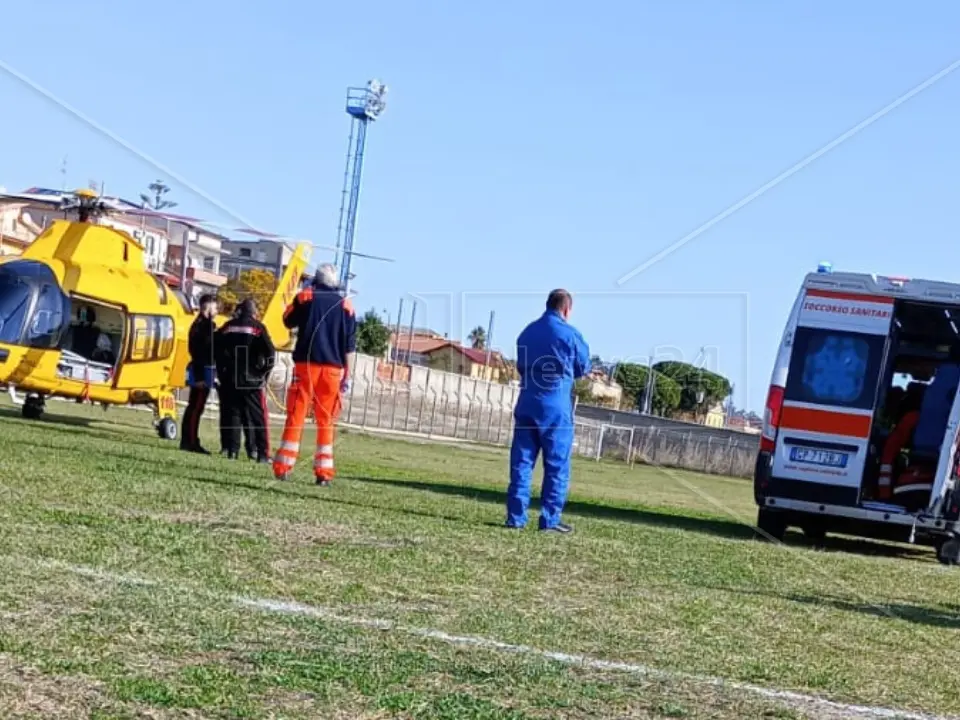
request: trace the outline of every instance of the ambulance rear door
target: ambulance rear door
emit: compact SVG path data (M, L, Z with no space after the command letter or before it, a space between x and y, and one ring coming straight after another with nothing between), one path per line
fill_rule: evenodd
M797 318L773 460L772 474L778 496L819 503L854 506L859 502L860 489L870 450L870 438L879 386L890 342L889 338L895 301L890 297L806 287Z

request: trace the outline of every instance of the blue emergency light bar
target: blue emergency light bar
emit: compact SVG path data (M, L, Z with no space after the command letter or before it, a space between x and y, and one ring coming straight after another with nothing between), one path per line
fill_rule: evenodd
M817 271L818 274L828 274L832 273L832 264L828 262L821 262L818 264Z

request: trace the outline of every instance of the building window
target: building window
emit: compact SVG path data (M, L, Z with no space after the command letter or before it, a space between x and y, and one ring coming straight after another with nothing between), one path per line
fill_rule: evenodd
M246 258L250 258L251 256L251 250L248 248L241 248L239 251L239 257Z
M266 263L266 252L262 250L257 250L256 261L259 263Z
M213 271L215 268L215 259L212 257L203 257L203 268L208 271Z

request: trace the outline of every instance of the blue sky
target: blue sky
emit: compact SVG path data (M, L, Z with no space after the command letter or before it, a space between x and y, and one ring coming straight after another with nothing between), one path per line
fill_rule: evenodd
M345 88L377 77L389 84L388 109L370 133L355 249L396 258L393 264L356 261L358 307L395 312L400 297L421 296L417 320L458 337L496 311L494 345L511 349L519 329L540 312L547 290L563 285L578 295L572 320L603 357L693 359L706 345L708 366L733 379L737 404L761 408L776 345L802 275L826 258L838 269L951 280L959 266L957 182L960 71L948 76L624 285L617 279L957 59L960 6L954 3L846 2L538 2L470 4L449 2L269 3L170 0L162 5L90 0L45 4L42 14L25 2L4 9L0 59L261 228L334 244L349 122L343 108ZM60 185L61 158L68 155L68 185L105 180L107 192L133 196L161 173L5 72L0 72L0 186ZM167 177L183 211L230 224L236 219Z

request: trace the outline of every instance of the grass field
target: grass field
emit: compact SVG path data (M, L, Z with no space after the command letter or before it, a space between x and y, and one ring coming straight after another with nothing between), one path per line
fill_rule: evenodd
M0 717L122 718L433 718L450 720L544 718L826 718L879 717L867 709L812 704L806 696L948 716L960 712L960 574L934 562L932 551L837 540L825 553L808 549L796 538L785 547L754 542L746 525L756 517L748 482L647 468L576 461L568 518L577 532L567 537L535 532L502 530L505 454L344 434L337 445L340 479L328 490L311 485L309 460L300 464L293 483L279 484L263 466L182 453L153 434L148 414L50 403L44 421L25 422L11 405L0 407ZM656 669L579 664L559 652ZM742 684L804 694L766 697ZM215 427L205 427L208 447L216 448Z

